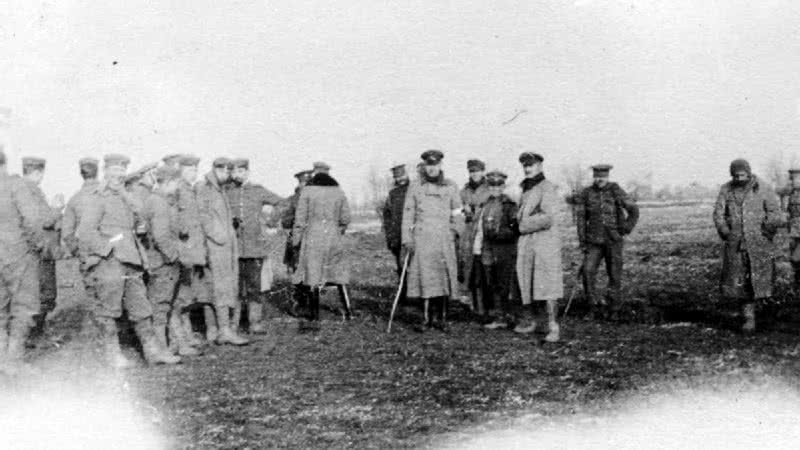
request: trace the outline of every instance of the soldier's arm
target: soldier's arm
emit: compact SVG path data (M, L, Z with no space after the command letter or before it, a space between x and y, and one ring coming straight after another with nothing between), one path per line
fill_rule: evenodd
M773 189L766 187L764 193L765 227L769 233L773 233L777 232L778 228L786 226L786 219L781 210L779 201Z
M89 195L87 199L85 211L76 231L76 235L79 240L79 244L82 251L89 255L104 257L108 257L113 249L113 243L103 237L99 232L99 228L104 212L103 204L100 197L96 195Z
M73 255L76 255L78 250L77 243L75 236L77 216L76 215L74 201L70 200L65 209L62 224L62 231L63 243Z
M30 246L35 250L41 250L43 247L44 238L42 221L35 197L25 185L20 183L13 193L17 209L22 220L22 226L23 232Z
M464 207L469 207L462 201L457 185L456 186L454 182L451 186L450 205L451 214L450 215L450 219L451 229L455 232L456 221L456 217L462 212Z
M301 243L302 235L307 225L309 205L309 199L306 193L308 191L302 191L298 200L294 220L292 236L292 242L294 246L299 246Z
M225 242L225 237L216 222L211 206L211 196L208 188L201 184L197 188L196 192L200 222L203 230L208 239L215 243L220 245ZM225 224L225 226L230 226L229 224Z
M179 251L178 242L171 233L170 213L170 206L166 201L154 195L147 200L147 215L149 219L150 229L155 246L165 258L170 263L177 261L180 253Z
M267 205L276 206L285 200L283 198L271 191L261 186L260 193L261 201L262 205Z
M724 240L727 238L731 231L727 223L725 214L726 206L726 188L723 186L718 194L713 213L713 220L719 236Z
M621 206L626 211L626 219L623 228L623 234L630 234L638 223L640 213L639 208L635 201L631 198L623 188L617 185L617 198Z
M415 194L415 190L413 186L409 186L406 192L404 203L402 218L401 237L401 245L413 245L413 231L415 223L416 199Z
M574 205L576 217L576 228L578 236L579 244L582 248L586 243L586 225L587 215L586 195L585 191L579 191L575 198L575 203Z
M552 188L544 189L537 211L533 214L523 213L519 225L519 231L523 234L527 234L547 230L551 228L555 220L558 199L556 190Z

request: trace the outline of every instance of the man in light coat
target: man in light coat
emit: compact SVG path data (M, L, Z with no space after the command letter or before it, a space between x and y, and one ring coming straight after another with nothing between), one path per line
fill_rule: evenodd
M542 166L544 160L542 156L535 153L526 152L521 154L519 160L526 176L521 185L523 192L517 217L520 236L518 241L517 258L517 271L523 308L523 321L513 331L524 334L534 332L536 327L532 312L533 301L546 301L549 328L545 341L556 342L560 337L560 330L557 322L558 300L563 297L563 277L561 261L561 240L558 223L559 197L555 185L545 178Z
M403 253L411 255L407 275L407 297L423 299L423 323L416 331L423 331L427 327L435 327L446 331L446 312L448 300L458 293L458 273L455 237L455 217L461 214L462 207L457 186L453 181L445 178L440 164L444 156L440 150L428 150L421 155L424 164L421 170L421 177L410 184L404 204L402 235ZM431 315L429 309L432 304L436 314Z

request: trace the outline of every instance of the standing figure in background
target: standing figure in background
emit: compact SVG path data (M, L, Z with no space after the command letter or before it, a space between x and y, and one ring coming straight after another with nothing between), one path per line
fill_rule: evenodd
M270 248L269 240L262 225L261 212L264 206L276 207L284 199L260 185L250 181L249 160L242 158L233 160L232 182L226 185L226 191L233 216L233 225L237 236L239 252L239 296L243 306L247 307L249 333L265 333L266 329L263 322L263 292L269 290L272 286L262 286L261 274L264 267L270 268L269 259ZM239 322L233 322L234 329L238 328Z
M543 170L543 158L540 154L525 152L518 158L526 175L521 187L523 192L517 217L520 236L518 241L517 256L517 276L520 284L521 300L523 307L523 321L513 330L518 333L534 333L536 325L533 316L533 301L546 301L549 328L545 341L556 342L560 339L560 330L557 322L558 300L563 297L563 278L561 252L561 241L558 222L558 207L560 200L556 186L545 178Z
M238 249L236 235L233 225L233 218L228 200L223 187L230 177L230 159L222 157L214 160L212 169L196 187L201 223L205 233L209 264L212 278L214 303L219 331L216 344L247 345L249 341L237 333L231 322L232 318L237 317L238 301Z
M722 185L714 208L713 219L719 235L723 242L721 289L723 297L741 302L744 321L742 328L743 332L752 332L756 330L755 304L757 300L769 298L773 295L773 287L775 272L775 258L777 250L774 240L779 228L785 224L776 193L765 183L752 173L749 163L741 158L731 162L730 173L732 180Z
M517 288L516 268L518 231L517 214L517 204L504 193L507 175L500 171L492 171L487 174L489 197L476 220L476 228L474 245L476 254L480 255L484 272L485 286L482 298L489 298L497 306L498 314L491 322L484 326L488 329L509 328L515 325L514 301L520 301L516 298Z
M428 150L421 155L424 164L421 178L411 183L407 191L402 219L402 230L403 260L406 254L411 254L407 275L407 295L411 298L421 298L423 302L423 324L415 329L421 332L427 327L435 327L447 331L446 316L448 300L458 293L458 273L455 238L455 217L461 214L462 208L457 186L453 181L445 178L440 164L444 156L440 150ZM433 305L435 320L430 313L431 303Z
M397 274L401 276L403 265L403 259L401 259L402 241L402 226L404 203L409 184L409 178L404 165L399 165L391 168L395 186L389 191L387 199L383 208L383 230L385 235L387 247L395 258ZM400 302L406 302L407 283L404 282L401 292Z
M577 231L580 247L584 255L583 272L584 292L596 315L616 319L621 305L621 290L622 282L624 237L632 232L638 222L639 209L636 204L618 184L609 181L609 175L612 165L593 165L593 184L582 191L576 200ZM596 275L601 261L605 261L608 278L608 294L605 300L598 298L596 292Z
M44 240L40 254L39 263L40 291L39 289L40 312L34 316L34 326L31 331L31 336L40 336L44 331L47 315L55 309L57 294L56 261L62 257L60 240L62 216L64 205L63 197L58 194L50 205L40 186L44 176L46 162L43 158L29 157L23 157L22 162L23 179L30 190L40 214Z
M25 341L33 323L33 315L40 313L39 290L39 253L43 244L43 230L40 211L30 189L20 177L9 175L7 171L6 156L0 145L0 369L21 363L23 357Z
M462 292L471 296L473 310L488 323L488 318L494 306L492 297L484 298L487 286L480 255L474 254L474 243L478 217L482 206L489 199L489 191L485 176L485 163L476 159L472 159L467 162L467 167L469 174L469 180L460 193L464 216L464 228L459 237L459 280L462 284Z
M793 288L795 297L800 296L800 168L794 168L789 170L789 184L785 189L781 191L781 199L786 202L785 209L788 214L789 250L789 258L794 272L793 283Z
M314 167L314 174L305 187L301 191L294 222L293 237L293 245L300 246L299 261L294 277L295 284L302 284L311 289L310 310L308 317L313 324L319 321L320 291L324 285L335 285L338 289L347 319L351 313L346 285L349 281L349 268L345 262L344 235L351 218L347 198L336 180L329 175L330 166L322 162L315 162Z
M308 170L299 172L294 175L298 182L293 195L288 198L288 206L281 216L281 224L282 228L288 231L287 235L283 261L290 275L294 273L297 267L299 255L299 248L294 246L293 241L293 230L296 210L301 191L311 177L312 171ZM307 309L310 293L305 285L301 284L293 284L293 302L290 314L296 317L304 315Z
M72 196L67 203L63 216L62 223L62 239L67 250L72 257L78 257L79 253L78 239L75 233L85 210L88 195L95 190L99 184L98 177L99 162L96 158L88 157L79 159L79 170L81 176L84 181L79 191Z

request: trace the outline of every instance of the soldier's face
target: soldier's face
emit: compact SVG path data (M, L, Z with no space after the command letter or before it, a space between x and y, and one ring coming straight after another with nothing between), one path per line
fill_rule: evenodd
M40 170L33 170L25 175L26 178L31 181L38 185L39 184L40 184L43 179L44 173L44 171Z
M469 176L472 181L477 183L481 181L484 177L484 171L480 170L474 170L469 172Z
M194 183L197 177L197 172L198 170L197 166L181 166L181 176L183 180L190 184Z
M425 172L428 177L437 177L441 172L441 168L440 164L427 164L423 167Z
M743 183L749 181L750 175L747 171L739 171L734 174L733 179L739 183Z
M249 170L245 168L241 167L233 168L232 175L232 179L240 183L243 183L247 181L249 176Z
M792 175L790 178L790 182L793 188L798 189L800 189L800 175Z
M396 185L403 185L408 183L409 181L409 179L407 175L402 175L404 176L396 177L394 180Z
M523 170L527 179L535 176L542 172L542 164L538 162L531 164L527 165L523 165Z
M226 167L216 167L213 169L216 177L219 182L222 183L226 182L229 178L230 173L228 168Z
M495 197L499 197L503 193L505 186L503 185L489 185L489 192L491 196Z
M609 176L607 175L595 175L593 178L594 184L599 187L605 187L609 182Z
M124 180L126 173L126 167L119 165L114 165L110 166L106 166L104 169L104 177L108 184L115 187L118 187L124 184Z
M173 194L177 191L179 184L179 180L175 179L164 182L164 183L161 184L161 188L163 192L169 195Z

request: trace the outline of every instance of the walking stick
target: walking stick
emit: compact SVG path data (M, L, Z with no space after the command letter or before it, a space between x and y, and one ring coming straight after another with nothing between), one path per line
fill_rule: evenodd
M582 264L577 275L577 282L573 288L569 299L562 316L562 321L565 319L570 308L572 302L578 290L582 280L581 279L584 269L583 263Z
M408 266L410 258L410 253L407 253L404 259L403 267L401 273L399 286L393 302L387 329L387 333L390 333L393 319L399 299L401 295L404 284Z

